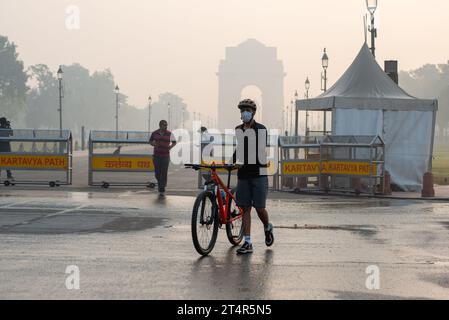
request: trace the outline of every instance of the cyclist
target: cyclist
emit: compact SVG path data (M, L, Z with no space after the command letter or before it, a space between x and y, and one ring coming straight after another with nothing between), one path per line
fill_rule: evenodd
M233 158L233 163L238 162L242 164L239 168L238 173L238 180L236 196L237 205L244 209L243 219L242 224L243 224L244 244L237 250L237 254L245 254L254 252L251 237L251 208L255 208L259 218L262 222L264 226L265 236L265 242L268 247L274 243L273 226L269 221L268 213L266 209L266 201L268 190L268 178L265 172L261 172L261 168L266 167L259 155L266 159L267 131L265 126L256 122L254 118L257 108L256 103L249 99L245 99L238 104L241 114L242 124L236 127L236 133L237 141L244 141L243 145L237 143L237 148ZM265 138L265 142L261 144L264 149L259 153L259 134ZM255 138L254 140L244 136L253 133L248 131L253 129ZM256 152L255 163L251 163L254 158L253 152ZM243 140L239 139L239 135L243 135ZM237 159L243 155L245 159Z

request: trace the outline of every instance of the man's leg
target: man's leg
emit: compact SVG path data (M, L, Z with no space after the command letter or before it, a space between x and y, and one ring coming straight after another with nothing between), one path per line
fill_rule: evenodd
M244 212L242 220L243 236L250 236L251 226L251 214L250 216L252 206L251 197L251 184L249 179L238 179L236 195L236 202L239 207L243 208Z
M237 254L242 254L251 253L253 249L250 235L251 233L251 192L250 181L246 179L239 179L238 181L236 197L236 202L238 206L243 208L244 213L242 219L242 224L244 239L244 243L241 248L237 249Z
M250 237L251 233L251 211L252 207L244 207L244 212L242 220L243 234L246 237Z
M170 159L169 157L163 158L161 158L161 165L159 191L161 192L165 192L165 188L167 184L167 180L168 170Z
M157 181L158 185L158 189L159 188L160 182L160 162L159 157L153 157L154 166L155 170L155 177Z
M268 226L269 222L269 218L268 213L266 209L267 208L256 208L256 211L260 220L261 220L265 228Z
M262 222L264 226L265 238L265 242L267 246L271 246L274 242L273 229L273 225L269 222L269 218L268 213L266 209L266 201L268 193L268 177L264 176L266 177L261 177L254 179L253 184L253 194L255 195L254 200L254 206L259 218Z

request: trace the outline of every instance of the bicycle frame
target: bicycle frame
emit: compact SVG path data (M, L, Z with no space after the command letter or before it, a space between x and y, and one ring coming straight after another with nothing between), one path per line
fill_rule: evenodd
M243 209L237 205L239 211L239 215L233 218L228 216L229 208L231 201L231 197L235 202L236 199L229 189L231 171L229 171L228 176L228 182L227 187L218 175L215 168L211 168L211 180L215 183L216 191L216 196L219 208L220 224L225 224L229 222L232 222L240 218L240 215L243 215ZM221 190L225 191L226 196L225 198L226 204L224 204L221 194Z

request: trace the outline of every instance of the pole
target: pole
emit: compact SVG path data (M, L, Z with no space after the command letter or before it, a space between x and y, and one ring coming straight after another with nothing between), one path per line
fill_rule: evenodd
M308 125L309 112L307 109L306 111L306 115L305 130L305 134L307 137L309 132ZM309 98L308 89L306 91L306 99L308 99Z
M81 150L84 151L85 149L85 128L83 125L81 128Z
M291 100L290 113L290 130L292 136L293 134L293 103Z
M168 129L172 128L171 127L171 116L170 103L168 103Z
M118 139L118 116L119 100L119 93L116 93L116 117L115 115L116 121L116 139Z
M285 121L286 123L285 117L286 119L285 115L286 111L285 113L285 108L283 108L282 117L282 135L284 134L285 130Z
M370 29L371 37L371 50L374 57L375 59L375 39L377 36L377 31L375 27L375 19L374 14L371 14L371 31Z
M59 79L59 111L60 133L61 138L62 136L62 79Z
M299 128L298 119L299 118L298 111L296 107L296 105L294 106L295 108L295 136L298 136L299 132L298 133Z
M327 129L327 113L325 109L324 111L324 125L323 127L324 135L326 135ZM327 90L327 70L325 67L324 72L324 92L328 91Z
M185 127L185 123L184 125L185 121L185 111L183 107L182 112L182 129L186 128Z
M148 132L151 132L151 102L149 102L149 109L148 124Z

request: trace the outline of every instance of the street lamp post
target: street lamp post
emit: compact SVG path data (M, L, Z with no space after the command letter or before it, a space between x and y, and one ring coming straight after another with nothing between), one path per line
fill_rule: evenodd
M292 134L293 136L293 103L294 105L293 100L291 100L290 103L290 132L292 132L291 136Z
M322 58L322 67L324 71L322 74L322 91L325 92L327 91L327 71L329 60L328 56L326 52L326 48L324 48L324 52ZM324 111L323 118L324 116L323 123L324 121L323 131L324 135L326 135L327 129L327 113L325 109Z
M148 132L151 132L151 107L152 99L151 94L148 99L149 112L148 119Z
M115 117L116 121L116 139L118 139L118 117L119 101L119 94L120 90L117 84L115 88L116 102L116 113Z
M284 134L285 130L286 116L286 112L285 108L283 108L282 117L282 134Z
M171 106L169 102L167 103L168 113L168 129L170 129L171 125Z
M60 134L62 137L62 99L63 97L62 92L62 88L63 72L61 66L60 66L57 72L57 76L59 84L59 110L58 108L59 114L59 118Z
M298 136L299 132L299 126L298 121L299 116L298 111L296 107L296 102L298 99L298 93L296 89L295 93L294 97L295 97L294 105L293 105L295 109L295 136Z
M182 129L185 129L185 109L183 106L182 111Z
M305 98L308 99L309 99L309 96L310 82L307 76L305 83L305 90L306 90L305 94ZM308 119L309 121L309 112L310 111L306 110L306 115L305 132L307 137L309 134Z
M374 14L377 8L378 4L378 0L366 0L366 2L367 8L370 13L371 26L368 27L368 30L371 34L371 51L374 57L375 57L375 40L377 37L377 30L375 27L375 18Z

